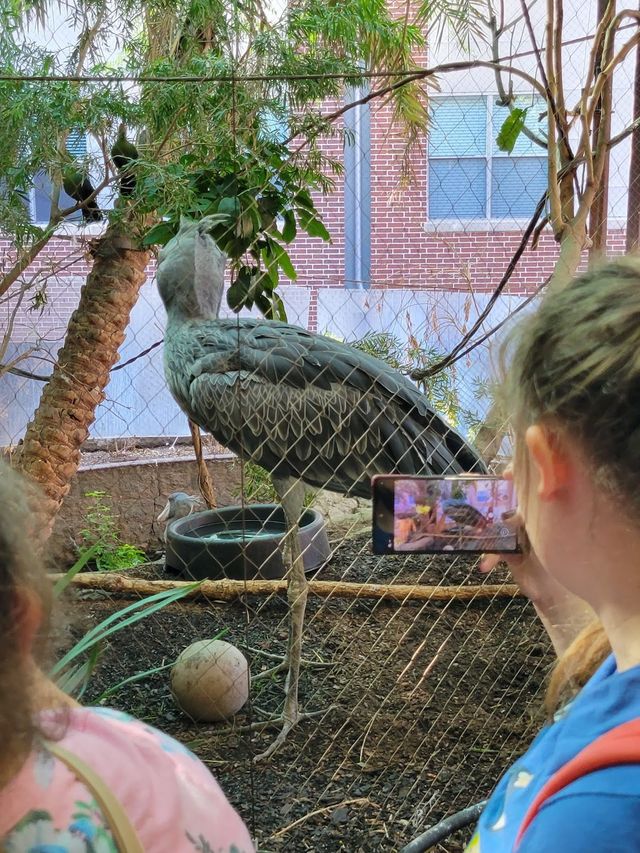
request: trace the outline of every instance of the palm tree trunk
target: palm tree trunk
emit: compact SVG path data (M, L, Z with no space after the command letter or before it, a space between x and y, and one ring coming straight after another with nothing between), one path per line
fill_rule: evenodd
M51 532L56 515L79 465L81 446L87 437L98 406L103 400L111 369L117 360L119 348L123 341L131 310L136 302L150 256L150 252L141 250L118 228L110 226L105 234L93 247L94 265L81 291L80 302L69 323L64 345L60 351L52 376L44 388L35 417L28 426L17 464L23 472L40 486L41 498L34 508L38 516L41 545L45 542Z

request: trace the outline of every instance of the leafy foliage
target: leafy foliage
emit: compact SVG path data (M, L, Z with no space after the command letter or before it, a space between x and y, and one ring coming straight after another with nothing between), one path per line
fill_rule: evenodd
M99 661L102 648L107 640L130 626L150 617L170 604L183 598L199 586L199 581L176 589L166 590L135 602L110 615L89 631L78 641L55 663L50 672L51 677L61 689L77 698L81 698ZM139 674L131 680L139 680L159 669Z
M59 688L78 699L82 697L100 660L105 641L136 622L154 614L168 605L182 598L199 585L195 583L177 589L169 590L139 601L108 617L80 638L53 666L50 674ZM56 583L53 590L54 596L59 599L72 582L74 577L88 564L95 559L100 547L98 542L90 547L83 549L74 563ZM166 667L160 667L133 676L108 689L99 698L104 699L125 685L156 673ZM104 492L89 493L100 506L104 497ZM110 523L101 522L103 529L109 529ZM227 632L224 628L215 638L221 637ZM126 554L133 546L122 546Z
M260 466L250 461L244 463L242 479L242 491L238 493L238 497L248 503L273 503L277 501L277 496L269 473Z
M285 247L293 241L300 230L327 241L331 238L321 219L309 190L326 188L326 183L307 169L287 161L286 147L282 144L267 142L261 164L244 157L233 158L224 171L207 167L196 168L193 156L184 155L171 172L171 179L179 181L192 192L187 200L187 209L193 216L210 216L212 223L211 232L218 245L232 260L234 278L228 293L228 302L232 309L257 306L265 316L286 319L282 302L274 292L282 273L291 280L296 280L296 271ZM166 243L178 229L179 221L164 221L153 227L144 237L143 244ZM142 187L148 207L152 210L162 205L166 189L148 178L142 178ZM150 183L145 193L145 180Z
M145 238L145 245L163 244L175 232L180 216L219 216L214 235L232 262L230 303L234 310L255 305L268 316L282 317L285 309L274 291L282 275L293 281L296 275L287 248L301 231L316 239L330 240L313 196L330 190L342 164L323 151L322 136L345 133L326 111L327 99L342 101L352 87L367 88L366 72L414 68L413 54L424 46L423 26L390 13L385 0L299 0L279 16L258 0L236 5L224 0L188 0L180 4L167 4L166 0L77 0L70 8L78 39L67 51L30 41L25 26L35 11L46 24L47 4L13 0L4 10L0 71L7 75L103 75L105 81L0 81L0 106L4 131L0 146L0 227L15 235L18 249L25 249L54 231L71 211L58 209L62 170L71 161L65 143L72 130L85 130L91 141L89 155L74 165L90 174L101 199L117 197L117 176L108 154L120 122L124 122L140 156L135 165L136 187L132 197L119 199L110 219L127 219L127 230ZM415 81L393 97L396 121L404 126L409 143L427 126L423 85ZM42 174L51 182L51 216L45 229L31 224L25 200ZM108 77L124 73L144 80L137 87ZM383 87L397 78L380 76L375 83Z
M80 531L81 549L81 560L84 553L85 562L90 559L99 571L118 571L134 567L145 561L145 554L141 549L129 544L121 542L112 509L105 499L107 497L106 492L97 490L84 494L90 501L85 518L87 526Z
M434 347L424 347L413 334L409 334L406 344L389 332L370 332L362 338L349 342L354 347L383 360L400 373L408 374L419 368L423 369L439 362L444 354ZM462 418L469 423L469 413L462 405L457 387L454 368L447 368L419 383L419 387L436 410L445 417L455 427Z
M509 153L512 153L518 138L525 127L527 114L528 110L514 107L503 123L497 137L496 142L499 150Z
M238 498L245 503L278 503L278 497L274 487L270 473L255 463L248 461L243 465L242 490L238 492ZM303 504L306 508L312 504L316 493L314 489L307 487Z

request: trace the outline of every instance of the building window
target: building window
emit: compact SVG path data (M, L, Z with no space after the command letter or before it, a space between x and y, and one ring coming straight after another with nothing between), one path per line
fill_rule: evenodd
M31 196L31 216L33 223L44 224L48 223L50 218L53 187L48 174L44 170L34 174ZM85 132L74 130L69 133L66 143L67 150L76 160L83 161L87 155L87 138ZM61 188L58 205L62 209L73 207L77 203ZM64 221L68 222L82 222L82 212L78 210L68 216Z
M500 151L495 140L510 110L495 103L495 96L434 97L431 104L431 120L429 134L429 217L436 220L513 219L529 219L547 186L546 150L521 133L511 154ZM529 107L525 124L539 138L544 138L545 121L539 118L545 107L542 99L521 96L515 104L522 108Z

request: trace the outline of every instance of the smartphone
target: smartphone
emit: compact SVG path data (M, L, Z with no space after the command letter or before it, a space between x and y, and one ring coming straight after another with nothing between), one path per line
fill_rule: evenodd
M421 553L521 553L522 532L515 529L506 520L515 513L517 502L512 481L498 477L471 475L437 477L396 475L379 475L372 478L373 508L373 550L374 554Z

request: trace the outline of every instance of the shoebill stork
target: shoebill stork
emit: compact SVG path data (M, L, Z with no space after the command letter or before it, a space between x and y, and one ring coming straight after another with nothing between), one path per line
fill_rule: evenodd
M157 521L165 524L163 537L165 542L167 541L167 528L170 522L180 518L187 517L197 510L202 504L202 500L197 496L188 495L187 493L179 491L168 495L167 502L163 510L157 517Z
M479 456L435 411L413 383L384 362L340 342L284 322L249 318L218 318L223 289L225 258L208 232L208 219L198 221L182 220L179 231L158 253L157 283L167 314L164 348L165 376L172 394L189 418L242 458L250 459L270 472L285 514L290 562L288 566L289 638L284 664L288 669L281 734L257 760L273 754L299 719L298 687L307 586L297 533L306 484L353 496L371 497L370 477L380 473L439 475L486 470Z
M487 523L486 517L478 510L463 499L452 499L444 499L441 504L444 514L461 526L474 527L486 527Z

